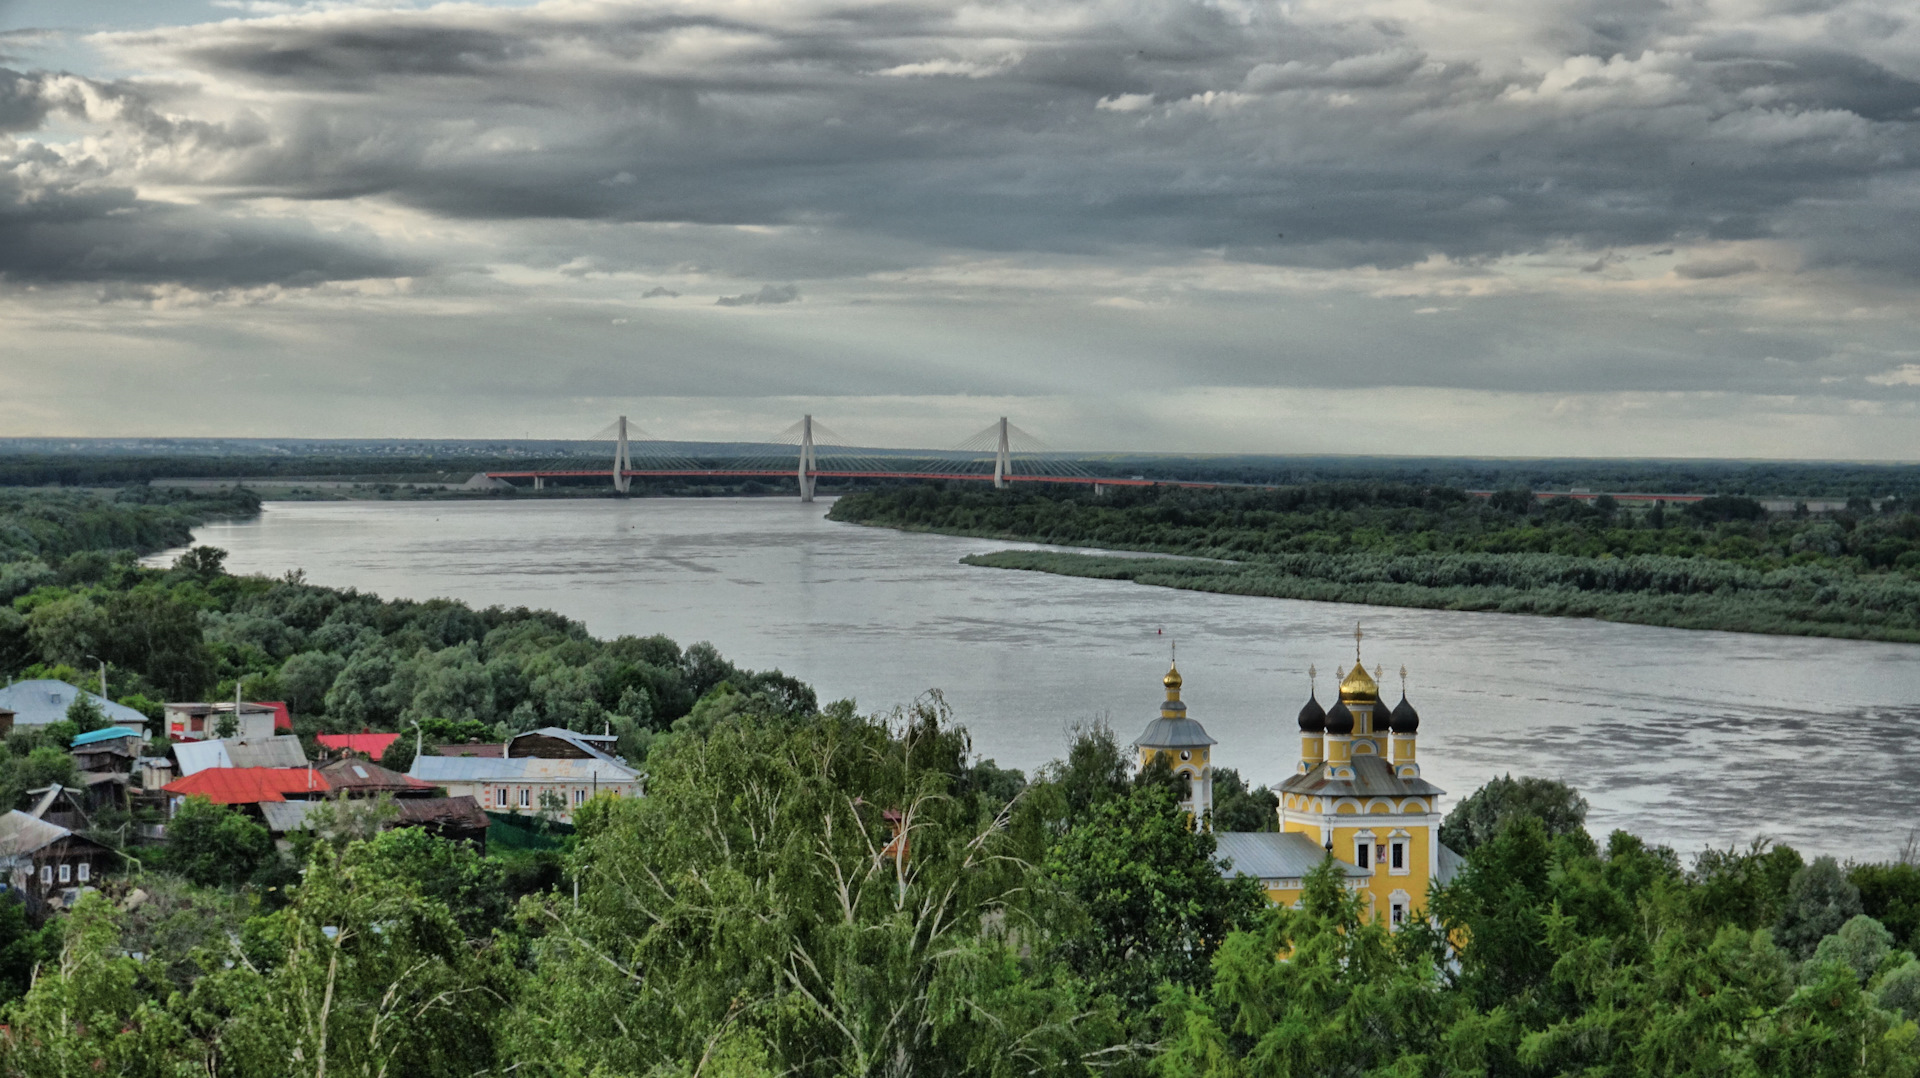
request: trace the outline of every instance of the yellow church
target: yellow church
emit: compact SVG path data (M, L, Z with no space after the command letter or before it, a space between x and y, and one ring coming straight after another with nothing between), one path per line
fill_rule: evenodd
M1302 753L1294 774L1279 786L1276 830L1250 833L1216 832L1217 852L1226 872L1258 878L1272 902L1290 905L1298 901L1305 875L1331 856L1341 865L1350 886L1367 897L1371 914L1396 929L1426 907L1430 886L1450 879L1463 859L1438 841L1444 791L1421 778L1416 748L1420 716L1406 696L1404 667L1400 702L1389 710L1381 699L1377 674L1370 676L1359 657L1360 630L1355 629L1355 665L1341 680L1334 706L1323 709L1313 688L1298 717ZM1190 780L1190 794L1182 807L1199 826L1210 826L1213 801L1212 749L1217 743L1188 712L1180 694L1184 683L1175 664L1163 679L1166 695L1160 715L1134 743L1142 768L1163 753L1174 771Z

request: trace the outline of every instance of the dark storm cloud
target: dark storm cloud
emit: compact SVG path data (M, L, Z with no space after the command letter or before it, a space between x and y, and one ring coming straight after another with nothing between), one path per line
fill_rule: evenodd
M1906 173L1915 155L1920 86L1855 48L1691 23L1669 5L1647 3L1540 5L1529 30L1540 42L1523 61L1476 55L1407 17L1340 20L1193 4L1017 9L893 5L757 6L559 5L528 10L351 11L118 36L121 51L274 96L266 138L221 128L232 148L181 162L177 178L304 200L379 194L447 217L825 225L975 250L1097 251L1118 246L1220 249L1250 261L1321 267L1410 264L1436 252L1471 260L1569 243L1585 247L1776 236L1791 208L1811 198L1872 204L1869 180ZM1908 270L1905 251L1888 250L1876 262Z
M0 138L0 279L12 282L143 284L178 283L200 288L223 289L271 284L302 286L333 280L402 276L420 267L362 245L324 236L307 222L256 219L211 208L144 199L118 178L109 161L29 140ZM0 69L0 131L28 132L45 124L50 114L61 111L82 118L106 112L148 141L194 150L229 148L259 139L243 124L226 126L167 119L125 87L66 76L26 74Z

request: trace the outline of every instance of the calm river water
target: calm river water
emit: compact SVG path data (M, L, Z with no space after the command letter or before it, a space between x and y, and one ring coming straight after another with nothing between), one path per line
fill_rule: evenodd
M1177 639L1190 710L1219 742L1215 760L1260 784L1290 775L1299 754L1294 716L1306 696L1308 663L1318 664L1323 702L1337 665L1352 662L1354 621L1364 622L1366 663L1410 671L1410 697L1420 710L1423 774L1459 798L1496 773L1547 775L1574 783L1592 802L1595 835L1621 826L1686 852L1767 835L1807 850L1883 860L1920 821L1920 647L1676 630L1579 620L1414 610L1216 595L962 566L960 556L1014 544L861 528L824 520L826 508L777 498L490 503L274 502L257 522L202 528L196 540L229 549L231 570L272 574L303 568L313 582L397 596L551 608L582 621L597 635L665 633L685 643L706 639L744 667L777 667L814 685L824 699L854 697L864 710L883 710L938 687L983 756L1026 769L1061 755L1067 724L1104 716L1127 742L1156 714L1170 636Z

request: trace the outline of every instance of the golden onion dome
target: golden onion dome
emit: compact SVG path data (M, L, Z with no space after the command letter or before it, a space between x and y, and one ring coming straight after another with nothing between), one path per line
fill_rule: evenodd
M1346 702L1377 702L1379 693L1378 686L1374 678L1368 674L1363 665L1357 662L1352 670L1341 682L1339 688L1340 700Z
M1183 679L1177 669L1177 665L1170 665L1169 671L1163 678L1163 684L1168 690L1175 691L1179 690L1183 684Z

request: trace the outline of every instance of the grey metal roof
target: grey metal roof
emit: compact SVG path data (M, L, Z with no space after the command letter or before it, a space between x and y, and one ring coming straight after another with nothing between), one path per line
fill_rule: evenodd
M38 726L65 720L67 708L82 691L77 686L55 679L33 679L12 684L0 690L0 709L13 710L15 727ZM145 714L90 692L84 694L101 708L111 723L144 730L148 722Z
M1285 792L1333 797L1346 796L1386 796L1391 797L1440 795L1446 792L1419 777L1403 779L1395 775L1390 764L1378 755L1358 755L1352 760L1355 777L1351 780L1328 778L1328 764L1323 762L1307 773L1293 776L1283 782L1281 788Z
M1465 863L1465 856L1452 850L1444 844L1440 844L1438 862L1434 874L1435 881L1441 884L1450 883Z
M233 767L302 767L308 763L298 737L294 735L278 735L251 741L229 740L224 743Z
M1161 717L1152 721L1143 733L1133 744L1135 748L1188 748L1210 746L1218 742L1207 734L1203 726L1196 720L1184 718L1171 718Z
M281 801L277 802L261 802L258 806L270 831L280 833L307 829L307 817L310 812L326 802L316 801Z
M249 741L234 739L177 743L173 750L183 777L212 768L229 767L304 767L308 763L298 737L293 735L279 735L267 738Z
M1298 832L1215 832L1216 859L1222 862L1221 875L1247 875L1262 879L1300 879L1332 855L1306 834ZM1334 858L1347 877L1365 877L1371 874L1339 858Z
M73 833L68 829L14 809L0 818L0 858L14 857L31 853L69 836Z
M637 780L637 772L607 759L583 758L552 759L536 757L487 758L483 757L442 757L423 754L416 757L408 775L432 783L466 782L478 783L527 781L532 782L589 782L631 783Z

